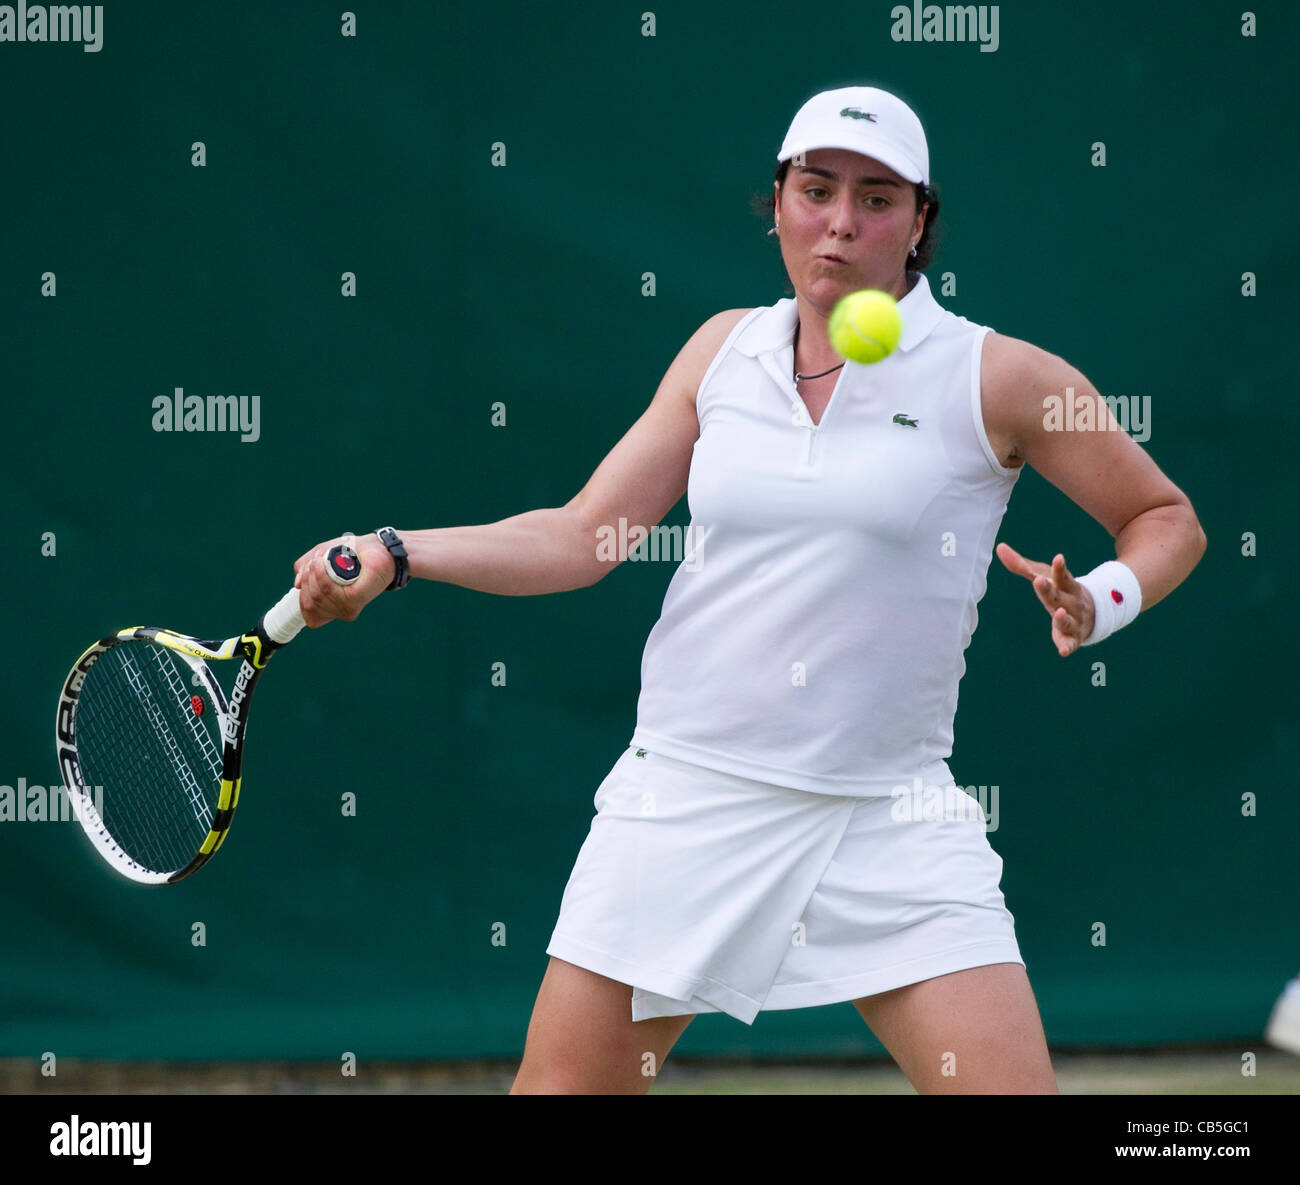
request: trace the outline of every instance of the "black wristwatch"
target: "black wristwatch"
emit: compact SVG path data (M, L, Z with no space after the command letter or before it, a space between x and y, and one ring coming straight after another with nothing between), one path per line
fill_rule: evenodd
M404 588L409 581L409 565L407 553L400 538L392 527L384 527L375 530L375 534L392 555L395 565L395 576L387 587L385 591Z

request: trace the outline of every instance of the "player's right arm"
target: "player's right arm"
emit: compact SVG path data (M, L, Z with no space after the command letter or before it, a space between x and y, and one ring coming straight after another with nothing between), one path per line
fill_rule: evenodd
M606 525L617 530L619 519L649 529L658 524L684 493L699 425L695 401L702 377L733 327L750 310L733 308L712 316L689 339L669 367L648 407L597 467L584 487L564 506L534 510L487 524L414 530L396 528L408 553L411 577L444 582L497 595L541 595L592 586L618 564L598 555L598 530ZM335 618L350 620L391 580L392 561L376 538L366 537L383 555L370 548L362 556L363 567L374 576L373 585L336 586L312 558L336 541L327 540L300 557L295 566L304 619L313 628Z

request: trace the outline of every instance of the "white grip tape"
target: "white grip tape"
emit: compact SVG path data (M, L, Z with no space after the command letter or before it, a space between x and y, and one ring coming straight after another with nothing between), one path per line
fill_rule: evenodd
M268 637L278 645L286 645L306 626L300 610L298 588L293 588L274 605L264 616L263 627Z

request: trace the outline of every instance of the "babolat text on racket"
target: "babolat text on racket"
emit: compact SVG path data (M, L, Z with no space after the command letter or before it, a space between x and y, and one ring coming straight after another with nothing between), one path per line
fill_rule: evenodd
M59 699L56 724L57 755L70 805L99 855L124 876L146 885L172 884L193 873L213 856L227 836L239 797L245 737L253 692L271 656L305 628L296 587L274 604L250 631L223 641L206 641L157 627L133 627L101 639L83 653L66 678ZM342 543L331 548L322 561L337 584L352 584L362 572L354 549ZM227 660L239 662L228 696L207 664Z

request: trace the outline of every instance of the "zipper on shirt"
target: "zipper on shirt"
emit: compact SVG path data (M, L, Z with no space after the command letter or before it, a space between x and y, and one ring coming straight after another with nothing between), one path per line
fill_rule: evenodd
M823 411L820 423L813 423L807 406L797 391L793 380L790 381L789 388L802 411L808 431L807 447L804 462L805 466L812 466L815 462L815 449L818 436L825 427L832 409L835 405L844 372L841 370L826 406Z
M788 351L760 355L761 364L773 381L785 389L792 402L792 408L800 413L801 420L791 422L804 427L808 433L804 459L801 467L812 467L816 461L816 442L819 435L826 427L828 417L836 403L845 371L841 369L819 424L813 424L807 407L797 390L792 373L789 369L792 356Z

